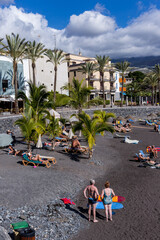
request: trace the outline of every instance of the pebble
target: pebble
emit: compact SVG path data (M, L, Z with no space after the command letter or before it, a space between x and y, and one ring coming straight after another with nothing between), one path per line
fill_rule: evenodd
M35 229L36 233L36 239L53 240L66 240L78 231L82 223L84 224L84 219L80 218L76 212L77 210L75 205L71 205L71 210L68 208L66 208L62 201L58 199L55 200L44 205L23 206L23 207L10 210L4 207L0 209L1 211L0 220L1 226L5 227L9 233L11 231L10 224L12 223L19 222L25 219L29 224L29 225ZM76 210L74 213L74 209ZM24 214L25 211L25 216ZM86 220L85 223L86 225Z

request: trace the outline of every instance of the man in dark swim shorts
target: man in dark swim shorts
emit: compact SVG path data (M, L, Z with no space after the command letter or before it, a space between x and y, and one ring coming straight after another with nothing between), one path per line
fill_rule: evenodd
M84 190L84 195L86 199L88 199L89 208L88 211L89 216L89 220L90 222L91 210L92 205L93 207L93 215L94 219L93 222L99 222L96 219L96 206L97 200L99 195L98 190L94 185L95 185L95 180L90 180L90 185L87 186Z

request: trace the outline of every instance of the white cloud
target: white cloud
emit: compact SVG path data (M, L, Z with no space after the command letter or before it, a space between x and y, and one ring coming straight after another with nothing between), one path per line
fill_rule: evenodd
M140 11L144 9L144 5L142 1L138 1L137 4L138 10L140 10Z
M3 6L1 5L6 6L12 4L14 4L14 0L0 0L0 6Z
M89 37L94 36L98 36L114 30L116 26L116 24L113 18L106 16L105 16L98 12L94 11L85 11L84 13L79 15L80 16L74 15L73 14L70 18L70 20L69 24L66 28L66 34L68 37L75 36L84 36Z
M160 10L154 8L142 14L131 22L125 28L118 28L114 19L114 18L107 16L95 11L86 11L78 16L74 15L71 16L68 26L62 30L50 28L45 17L39 14L27 13L22 9L19 9L14 6L9 6L11 7L0 8L0 38L5 36L6 34L17 33L28 40L33 40L40 41L45 44L47 48L54 48L54 34L56 34L56 38L57 46L67 52L74 53L78 53L80 48L83 55L91 56L108 54L111 58L116 57L123 57L155 55L160 55Z

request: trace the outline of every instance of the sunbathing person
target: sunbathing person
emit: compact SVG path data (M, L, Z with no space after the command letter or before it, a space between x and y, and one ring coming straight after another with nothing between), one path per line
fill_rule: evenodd
M151 160L147 160L147 161L142 164L144 164L148 166L152 166L156 165L156 162L155 161L150 159Z
M77 136L73 136L72 138L72 142L71 147L73 149L81 149L80 142L78 140Z
M141 161L150 160L150 157L143 156L142 153L139 153L139 160Z
M28 154L27 152L27 157L28 155L29 160L38 161L42 162L43 163L45 161L49 161L47 160L42 160L39 154L35 154L37 155L33 156L30 150Z

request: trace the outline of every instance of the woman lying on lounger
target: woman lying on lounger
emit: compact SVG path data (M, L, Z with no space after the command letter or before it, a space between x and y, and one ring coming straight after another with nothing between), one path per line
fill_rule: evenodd
M30 160L43 162L42 163L45 161L49 161L47 160L42 160L39 154L36 154L36 156L33 156L30 150L28 154L27 152L27 155L29 159Z
M141 161L150 160L150 158L145 156L145 157L141 154L143 153L139 153L139 160Z

